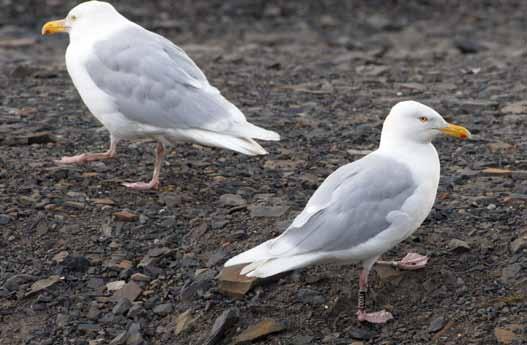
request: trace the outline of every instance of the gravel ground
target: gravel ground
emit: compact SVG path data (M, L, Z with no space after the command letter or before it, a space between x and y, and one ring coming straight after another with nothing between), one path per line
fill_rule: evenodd
M527 139L526 1L253 1L134 1L113 1L114 5L133 20L164 35L183 47L227 98L240 107L251 122L283 134L281 143L262 143L271 154L264 157L248 157L219 149L183 144L171 149L163 166L160 192L135 192L122 187L120 182L146 180L152 172L154 144L133 142L121 144L118 159L70 167L57 167L52 161L60 156L107 149L109 136L82 103L67 74L63 59L68 37L39 37L40 26L47 20L64 16L74 2L57 0L0 2L0 252L0 345L33 344L240 344L251 326L258 344L527 344ZM239 299L226 296L216 277L228 258L282 232L321 182L331 171L377 147L382 122L393 103L412 98L434 107L450 121L464 125L475 135L468 143L445 139L436 142L443 167L437 201L429 217L415 235L385 255L386 259L402 257L409 249L432 257L426 269L414 272L378 271L371 275L370 309L387 308L396 318L384 326L362 325L355 320L358 267L319 266L289 273L256 286Z

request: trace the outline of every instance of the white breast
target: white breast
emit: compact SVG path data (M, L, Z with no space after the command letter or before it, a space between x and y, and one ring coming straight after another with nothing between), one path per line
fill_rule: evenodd
M92 45L89 41L84 42L71 42L66 51L66 66L71 78L83 101L91 112L115 137L124 139L129 138L141 137L140 133L143 131L143 126L135 122L130 121L118 111L111 97L102 90L98 88L90 77L85 67L86 61L91 58L95 58L93 54Z

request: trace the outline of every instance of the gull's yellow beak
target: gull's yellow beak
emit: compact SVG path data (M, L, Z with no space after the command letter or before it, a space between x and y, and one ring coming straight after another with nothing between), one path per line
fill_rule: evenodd
M441 132L447 135L455 137L462 139L468 139L471 135L471 133L465 128L464 127L448 123L448 126L444 128L440 129Z
M51 21L46 23L42 28L42 32L41 30L42 35L46 35L58 33L67 31L67 28L65 24L65 20L54 20L56 21Z

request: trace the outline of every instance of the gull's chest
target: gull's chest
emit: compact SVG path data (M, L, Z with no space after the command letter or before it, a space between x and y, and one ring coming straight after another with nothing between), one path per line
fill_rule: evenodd
M70 44L66 52L66 66L71 78L83 101L94 116L107 128L115 135L126 137L130 136L130 131L134 132L135 128L133 123L126 119L119 111L112 97L95 84L88 72L86 67L88 63L97 63L97 58L92 51L92 47L88 44Z
M101 122L105 123L104 118L105 114L110 114L116 110L110 96L97 87L87 72L86 65L88 61L96 59L96 58L91 51L90 45L70 44L66 52L66 64L68 72L83 101L90 110Z

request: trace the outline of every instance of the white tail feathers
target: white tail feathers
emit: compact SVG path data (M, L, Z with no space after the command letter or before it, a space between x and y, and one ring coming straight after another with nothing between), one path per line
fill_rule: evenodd
M243 133L243 136L261 140L274 141L280 141L280 135L273 131L267 130L252 124L247 121L240 130L240 134Z
M248 264L241 270L240 274L252 277L266 278L277 274L306 266L319 260L320 258L320 253L310 253L293 256L277 257L273 257L269 252L269 248L274 238L261 244L232 258L225 263L225 267L243 264Z
M239 138L233 137L227 137L223 140L222 145L217 145L234 151L248 155L266 155L268 152L261 146L257 142L252 139Z
M227 134L197 129L189 129L184 131L184 135L189 139L203 145L224 148L248 155L264 155L268 153L265 149L252 139L247 137L238 137Z
M239 254L236 256L228 260L225 264L226 267L231 266L256 262L272 258L269 252L269 247L273 240L273 238L251 249Z
M253 262L243 268L240 274L252 277L264 278L276 275L283 272L289 271L307 266L315 262L320 259L319 255L316 253L310 253L308 254L303 254L294 256L269 259Z

